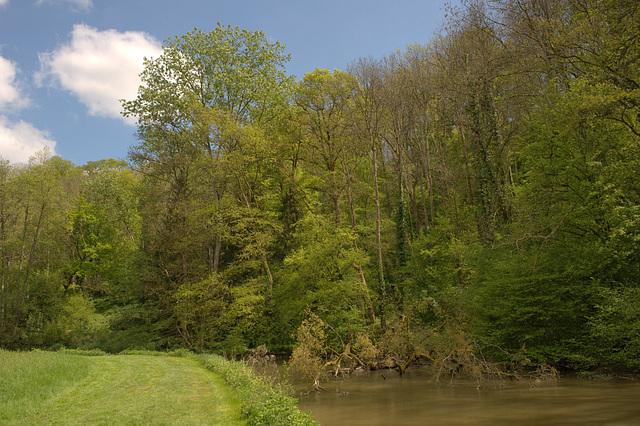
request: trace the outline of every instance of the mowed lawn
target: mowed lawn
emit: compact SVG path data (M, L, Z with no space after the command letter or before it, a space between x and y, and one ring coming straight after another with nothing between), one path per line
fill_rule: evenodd
M100 356L92 357L40 352L18 353L0 351L0 424L185 424L244 425L240 412L240 405L228 386L215 374L207 370L195 360L176 357L137 355Z

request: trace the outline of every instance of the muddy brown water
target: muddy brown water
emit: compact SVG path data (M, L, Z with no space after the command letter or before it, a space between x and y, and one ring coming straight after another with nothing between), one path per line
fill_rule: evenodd
M560 378L553 384L532 386L527 382L496 382L484 381L479 389L476 381L434 382L427 370L409 370L404 378L393 371L380 371L369 374L355 375L343 380L330 380L322 383L326 391L322 393L299 396L299 405L302 410L312 413L315 419L323 426L360 425L632 425L640 425L640 382L628 380L593 381L574 378ZM297 388L302 391L306 386L299 384Z

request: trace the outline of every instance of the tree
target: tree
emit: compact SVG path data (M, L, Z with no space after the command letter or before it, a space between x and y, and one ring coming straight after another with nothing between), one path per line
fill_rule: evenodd
M638 141L634 81L637 77L637 65L631 65L638 51L626 41L636 36L638 4L583 1L549 2L522 1L505 8L508 38L520 50L522 38L528 35L538 43L530 49L538 52L540 61L532 61L525 69L541 78L526 103L527 113L520 122L516 138L519 149L521 180L514 203L516 221L507 230L510 247L518 256L508 255L503 247L487 251L491 264L481 263L478 285L485 320L483 332L497 345L514 351L526 344L529 356L537 362L552 362L576 368L587 368L615 363L626 368L636 368L637 336L633 330L638 319L627 308L636 299L638 247L633 241L637 234L638 190L636 180L627 178L637 166L636 156ZM551 23L564 22L556 31L549 31ZM610 350L603 352L601 344L610 345ZM621 317L629 325L620 328Z
M209 34L197 29L183 36L166 40L163 53L159 58L147 61L142 77L144 84L135 100L123 102L124 114L138 118L141 143L131 150L131 161L151 179L159 189L166 185L168 205L164 208L167 222L165 230L174 232L160 239L175 239L175 247L162 250L178 261L180 268L169 275L185 278L189 275L188 257L199 258L195 252L187 256L189 244L184 240L199 234L188 229L186 217L193 208L195 166L210 168L209 185L213 192L213 203L221 203L229 183L228 170L219 171L221 158L236 149L237 139L227 130L233 121L237 129L249 124L273 125L278 113L286 106L287 90L292 80L284 74L283 66L288 57L279 43L269 43L262 32L254 32L219 25ZM204 233L212 236L213 270L218 269L222 240L221 231ZM198 164L196 159L208 159L208 164Z
M248 349L244 346L248 343L255 345L255 341L249 340L253 336L261 315L260 307L265 303L260 286L241 286L230 287L220 275L213 274L200 282L183 284L175 293L176 311L179 333L185 344L190 348L199 351L217 349L227 350L232 353L241 354Z
M372 178L373 182L375 210L375 233L377 260L377 268L381 300L380 314L382 323L384 324L384 306L387 301L386 296L387 289L385 278L385 270L383 258L382 231L382 217L378 173L378 165L381 148L381 137L383 121L386 115L381 97L382 83L379 65L375 60L361 59L351 65L350 73L358 79L358 86L352 106L352 123L357 136L363 140L370 154L373 174Z
M147 60L142 75L143 84L136 99L123 102L124 115L137 118L140 143L130 150L130 160L143 175L143 211L149 268L155 272L147 278L150 293L159 293L167 316L174 306L172 295L180 286L199 282L228 268L239 273L228 281L236 285L250 282L260 273L266 278L265 292L273 288L273 276L269 263L269 251L281 228L270 211L275 189L272 184L279 172L274 164L282 118L288 112L291 80L285 73L284 65L289 59L280 43L269 43L264 33L219 25L209 33L197 29L185 35L168 39L159 58Z
M72 164L45 151L31 158L25 167L2 165L0 188L0 252L2 256L0 267L0 346L21 346L40 339L45 324L54 316L62 295L60 294L61 280L60 270L64 262L64 249L60 242L64 240L64 212L73 196L77 174Z
M492 240L500 224L508 223L511 217L511 204L514 180L512 169L511 129L517 122L517 116L511 111L510 104L515 87L507 76L511 69L511 56L502 41L496 25L488 14L485 6L480 2L463 3L466 8L457 19L449 35L448 66L455 76L450 85L456 104L456 125L459 129L465 150L468 146L472 176L472 196L477 212L477 224L480 237L487 242Z
M340 166L341 154L349 136L348 107L356 86L354 78L348 74L337 70L331 73L327 70L316 69L314 72L305 74L297 89L295 99L296 105L304 112L301 116L302 124L306 137L309 152L306 159L311 165L319 166L320 180L326 183L328 187L324 191L330 200L334 211L336 224L340 222L340 199L344 186L340 174Z
M68 273L68 286L81 288L86 294L112 297L116 300L124 301L135 292L132 287L136 285L141 237L141 219L139 215L137 193L138 179L132 172L121 164L110 164L106 162L89 164L84 168L91 170L81 186L81 192L76 205L67 211L69 239L71 250L71 264Z
M187 128L194 124L191 104L196 103L202 106L226 111L239 123L266 123L276 118L287 101L287 87L293 80L284 73L284 65L290 59L279 42L270 43L262 31L251 31L229 26L225 27L218 23L215 29L207 33L197 28L183 36L170 37L164 44L162 54L159 58L146 60L145 69L141 75L143 83L135 100L123 101L124 115L137 118L141 132L148 128L160 127L177 130ZM209 140L201 140L204 149Z
M326 184L324 190L332 204L336 228L341 226L341 194L345 192L348 202L351 228L353 233L357 232L357 217L353 190L355 170L359 163L358 159L363 151L351 129L351 113L350 108L357 86L357 80L349 74L336 70L332 73L326 70L317 69L312 73L307 73L298 87L295 98L297 106L302 110L301 124L305 132L308 150L304 158L313 172L319 168L318 179ZM358 272L362 286L360 298L364 300L370 322L375 322L375 317L366 278L361 263L355 263L354 267ZM353 239L354 250L358 251L357 235Z
M302 321L308 311L323 313L327 320L339 333L346 335L349 328L358 331L368 320L370 301L363 292L360 271L353 265L366 265L368 259L364 253L355 249L352 242L355 237L348 229L336 227L332 220L311 213L298 222L298 231L296 237L299 248L287 256L279 273L280 286L275 293L277 302L276 307L280 321L278 328L280 336L289 336Z

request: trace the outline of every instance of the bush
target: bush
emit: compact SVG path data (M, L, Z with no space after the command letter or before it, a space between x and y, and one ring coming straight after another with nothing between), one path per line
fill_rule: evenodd
M81 294L75 294L68 297L62 309L56 318L45 326L45 333L49 338L66 346L75 347L89 347L93 346L98 342L99 338L107 332L108 326L106 318L97 312L93 300Z
M614 290L610 289L602 289L599 294L599 301L596 312L590 320L589 327L594 347L593 351L603 366L615 366L625 371L640 372L640 312L638 308L640 301L640 288L623 288Z

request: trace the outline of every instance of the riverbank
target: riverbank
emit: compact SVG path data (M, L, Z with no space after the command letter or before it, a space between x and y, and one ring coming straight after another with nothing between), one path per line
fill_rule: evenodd
M186 353L180 356L152 353L94 356L36 351L30 352L0 352L0 423L5 424L103 424L115 422L130 424L219 424L226 425L297 424L301 425L314 424L310 416L297 409L294 399L264 385L242 365L213 355L194 355Z

